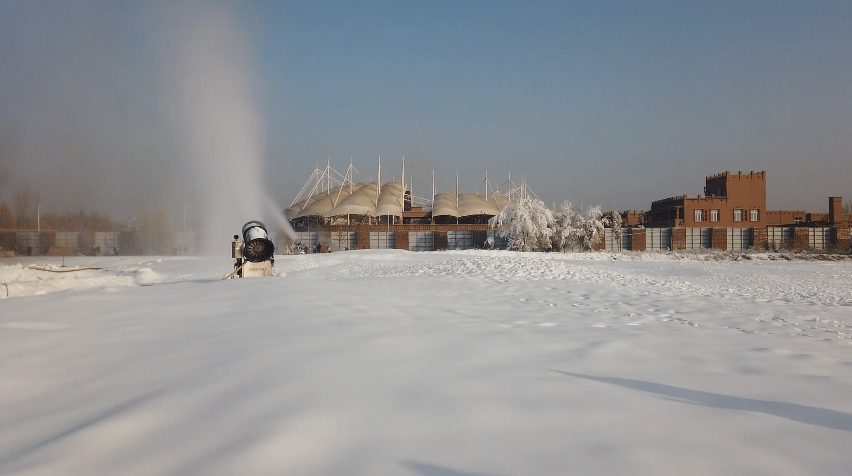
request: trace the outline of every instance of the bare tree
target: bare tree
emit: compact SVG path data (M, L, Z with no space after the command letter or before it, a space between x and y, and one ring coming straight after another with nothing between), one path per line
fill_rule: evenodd
M852 200L845 200L842 206L842 209L843 213L852 213Z
M25 179L20 186L15 190L14 199L14 209L18 227L32 227L36 219L37 210L39 202L39 195L30 187L28 182Z
M337 230L334 235L334 239L338 245L338 250L345 250L343 249L349 250L349 233L345 231L341 230Z
M10 208L3 202L0 206L0 229L5 229L9 230L16 229L17 225L16 219L12 213Z
M172 240L172 228L166 207L162 204L158 204L154 209L142 212L140 219L140 230L146 233L146 238L150 241L151 249L155 254L160 255L168 253L173 245Z

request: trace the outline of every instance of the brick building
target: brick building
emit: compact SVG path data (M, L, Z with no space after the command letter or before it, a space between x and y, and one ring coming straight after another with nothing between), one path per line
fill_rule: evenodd
M638 225L644 225L645 221L645 211L625 211L620 213L622 220L622 225L626 227L634 227Z
M766 196L766 171L734 174L726 172L706 177L704 196L691 197L684 195L654 201L650 211L646 212L645 225L651 227L762 227L767 225Z
M766 210L766 171L734 174L726 172L706 177L706 183L703 196L690 197L685 195L654 201L650 211L645 212L644 225L648 227L753 228L761 228L767 226L835 226L848 227L852 222L852 214L842 212L842 197L829 197L829 213L812 213L801 210ZM636 218L636 212L626 212L621 214L626 226L641 224ZM626 214L632 221L624 220Z
M852 226L852 213L843 213L843 201L842 197L829 197L829 208L828 221L830 225L840 227L848 227Z
M807 212L802 210L768 210L766 213L766 224L770 226L777 225L795 225L808 222L812 219Z

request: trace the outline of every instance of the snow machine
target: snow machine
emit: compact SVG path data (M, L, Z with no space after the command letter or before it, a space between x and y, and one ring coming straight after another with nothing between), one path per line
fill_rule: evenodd
M235 270L231 277L245 277L272 276L274 263L274 244L269 238L265 225L259 221L251 221L242 226L242 239L236 234L232 243L232 257L235 261L234 266Z

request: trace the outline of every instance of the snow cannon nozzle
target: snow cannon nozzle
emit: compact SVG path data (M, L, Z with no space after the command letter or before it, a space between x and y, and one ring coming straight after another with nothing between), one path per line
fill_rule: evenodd
M259 221L250 221L242 227L243 246L242 255L245 260L252 262L261 262L269 260L274 256L274 244L270 239L265 225Z

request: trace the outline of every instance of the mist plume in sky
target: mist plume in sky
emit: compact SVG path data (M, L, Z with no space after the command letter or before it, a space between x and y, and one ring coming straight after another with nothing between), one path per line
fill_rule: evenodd
M133 224L143 210L164 205L177 226L186 210L191 223L203 225L207 244L229 239L247 220L266 220L271 229L290 230L278 204L273 202L266 187L266 126L261 107L258 78L252 63L253 47L246 38L246 21L229 2L145 2L128 7L106 2L84 1L2 5L6 15L0 26L4 72L0 96L0 200L12 203L14 190L26 180L40 197L43 210L55 212L93 210Z
M377 156L382 156L383 176L399 177L402 156L417 193L427 196L434 168L438 191L453 190L458 170L461 191L474 191L488 173L492 183L503 183L509 174L526 182L548 205L568 200L605 208L647 210L653 200L703 192L704 176L726 171L766 170L768 209L827 211L827 196L852 197L852 2L680 2L654 5L631 2L0 1L0 199L11 205L14 189L24 179L40 194L42 211L93 210L123 221L163 202L177 221L185 206L188 219L217 216L238 229L243 218L224 217L268 212L245 219L269 219L269 211L258 207L273 200L275 210L286 209L316 164L346 169L351 158L362 173L357 181L374 177Z
M289 230L289 224L271 200L264 181L266 125L260 111L256 80L250 60L249 46L232 12L226 8L209 4L185 13L169 34L173 47L165 62L164 96L169 118L177 134L175 138L179 145L179 156L189 164L188 170L191 180L186 184L199 200L205 236L211 240L224 239L245 222L255 219L275 218L275 224Z

